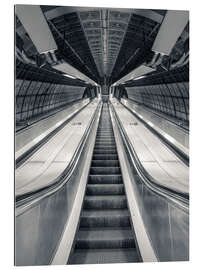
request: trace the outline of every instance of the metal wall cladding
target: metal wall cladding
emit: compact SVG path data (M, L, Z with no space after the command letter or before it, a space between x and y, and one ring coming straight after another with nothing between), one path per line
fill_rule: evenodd
M32 81L30 80L26 80L16 79L16 87L15 91L16 95L16 122L26 121L31 118L42 114L72 102L78 100L82 98L86 87L76 86L71 86L52 83Z
M174 117L181 120L188 122L189 120L189 82L180 82L178 83L162 84L142 86L126 87L127 92L128 94L128 98L133 100L150 108Z

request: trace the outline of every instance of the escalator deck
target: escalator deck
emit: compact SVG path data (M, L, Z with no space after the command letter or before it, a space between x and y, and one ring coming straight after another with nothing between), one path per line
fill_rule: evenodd
M131 223L121 171L114 135L109 112L108 104L104 102L102 109L94 149L83 206L81 213L79 228L76 236L74 249L69 259L68 264L92 264L139 262L140 258L135 243L135 238Z

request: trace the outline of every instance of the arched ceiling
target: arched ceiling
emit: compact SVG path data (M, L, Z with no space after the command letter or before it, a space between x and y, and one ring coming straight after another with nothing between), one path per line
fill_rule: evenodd
M99 84L110 83L116 80L124 74L129 72L129 69L133 68L145 59L150 50L160 25L163 19L165 11L161 14L152 10L96 8L68 7L47 6L40 6L46 18L58 47L58 54L70 64ZM24 41L29 49L29 54L31 49L36 53L33 45L28 42L29 36L27 36L25 31L19 21L17 27L17 31Z
M50 6L40 6L45 17L58 48L56 52L57 58L62 59L70 65L99 85L105 85L109 86L116 82L144 63L151 61L154 53L152 47L160 28L166 14L166 10L105 8ZM160 72L166 69L174 61L178 61L185 51L189 34L188 23L183 33L176 43L170 55L164 56L162 62L163 66L159 65L157 70ZM23 47L27 54L31 57L36 56L37 52L23 26L18 19L16 19L17 45ZM47 64L42 67L48 69L56 73L61 73Z

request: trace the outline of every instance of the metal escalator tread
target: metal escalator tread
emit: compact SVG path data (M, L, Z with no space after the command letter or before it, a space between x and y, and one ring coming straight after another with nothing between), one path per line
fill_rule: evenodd
M132 230L130 219L130 214L128 210L127 201L124 188L114 135L110 117L108 105L105 102L103 105L96 138L85 196L83 206L81 213L79 228L75 238L75 244L74 249L68 261L69 264L85 264L140 262L139 256L136 248L133 229Z

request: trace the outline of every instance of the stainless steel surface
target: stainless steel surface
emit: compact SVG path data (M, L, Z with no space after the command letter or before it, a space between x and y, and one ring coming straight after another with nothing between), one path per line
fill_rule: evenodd
M46 118L36 122L24 129L19 131L16 135L15 142L15 157L17 158L24 153L48 134L59 126L65 121L68 119L75 113L85 106L89 101L89 99L84 99L86 100L81 100L74 104L68 105L65 109L61 110Z
M80 180L83 174L83 170L86 165L86 161L89 149L89 145L94 142L91 136L89 136L81 154L80 162L78 162L74 171L66 185L65 185L56 192L50 196L46 197L30 207L28 207L26 211L16 217L16 246L15 262L17 266L35 265L47 265L51 263L56 252L68 219L69 219Z
M155 182L171 189L175 191L181 192L187 194L189 193L189 168L181 160L177 158L175 154L167 147L150 131L137 119L121 104L117 102L112 100L112 103L131 143L143 167L154 180Z
M98 104L98 101L91 103L82 111L77 115L63 128L36 152L21 166L17 169L15 173L16 179L16 195L21 195L35 190L46 186L55 182L56 180L69 164L86 129L89 124Z
M160 29L154 42L152 49L154 52L158 52L166 55L170 55L171 51L173 48L177 40L181 34L189 20L189 11L172 10L168 10L161 25Z
M123 150L124 160L128 161L128 168L127 170L130 174L131 183L134 196L136 199L146 230L158 259L158 260L163 261L185 261L189 260L189 214L187 210L185 210L176 203L165 198L146 186L138 174L132 162L126 147L124 152ZM122 151L123 146L121 146L120 151ZM120 136L117 133L116 136Z
M131 225L124 187L122 183L122 178L120 168L119 160L115 159L117 156L117 151L108 107L107 103L103 103L102 111L96 138L92 161L89 173L88 183L84 200L78 231L75 238L75 244L73 247L73 251L68 261L69 264L76 264L122 262L132 261L137 262L141 261L133 230ZM112 254L116 252L117 249L121 249L117 259L111 258ZM110 158L113 154L113 159ZM133 250L134 252L134 260L133 257ZM95 249L98 251L95 253Z
M146 228L151 239L152 244L160 261L185 261L189 260L189 216L188 212L185 212L180 208L160 196L157 195L144 185L140 179L136 176L136 172L134 172L134 191L140 207L140 209Z
M129 100L121 99L121 101L123 104L131 109L140 116L143 120L148 121L149 121L154 125L153 127L158 130L161 130L165 136L168 135L169 141L171 136L171 142L176 143L178 147L180 145L179 144L183 146L180 148L188 154L189 152L189 133L174 123L172 118L170 122L170 117L168 116L169 121L168 119L160 116L154 113L145 107Z
M36 5L16 5L16 13L22 24L26 30L40 54L43 53L50 51L53 51L57 49L57 46L43 13L41 10L40 6Z

